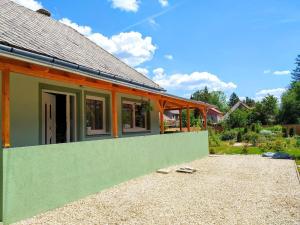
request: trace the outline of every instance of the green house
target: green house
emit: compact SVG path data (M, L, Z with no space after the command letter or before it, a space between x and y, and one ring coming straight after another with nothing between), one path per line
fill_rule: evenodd
M0 0L0 38L1 124L2 142L1 161L2 169L0 215L3 222L7 224L62 205L134 177L148 173L162 167L195 159L208 154L207 131L159 135L164 133L163 113L167 110L187 110L188 116L191 109L200 109L204 117L210 105L168 94L164 89L150 79L124 63L73 29L55 20L44 10L32 11L8 0ZM186 131L190 131L190 123L188 118Z

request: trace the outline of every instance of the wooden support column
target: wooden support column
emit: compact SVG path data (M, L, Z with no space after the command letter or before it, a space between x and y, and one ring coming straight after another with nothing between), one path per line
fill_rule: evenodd
M9 83L10 76L9 78L10 71L8 70L3 70L2 73L2 144L3 148L8 148L11 146L10 139L10 81Z
M112 130L113 136L114 138L118 138L118 115L117 102L117 98L116 91L113 90L112 93Z
M207 110L208 109L205 108L201 109L201 111L203 119L203 127L205 131L207 128Z
M190 109L188 105L187 110L187 131L190 132Z
M180 132L182 132L182 109L179 109L179 122Z
M207 110L205 107L203 110L204 114L203 112L204 116L203 117L204 119L204 129L207 130Z
M160 133L163 134L164 134L164 109L160 110Z
M164 110L166 105L166 101L159 100L158 102L157 100L157 105L159 109L160 117L160 133L163 134L164 134Z

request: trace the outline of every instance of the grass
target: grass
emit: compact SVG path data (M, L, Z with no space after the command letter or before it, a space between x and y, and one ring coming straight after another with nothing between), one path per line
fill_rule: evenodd
M213 147L210 148L216 153L214 154L243 154L243 147L238 147L232 146L227 142L222 142L223 143L219 146ZM257 147L248 147L247 150L248 150L248 154L260 154L263 152Z

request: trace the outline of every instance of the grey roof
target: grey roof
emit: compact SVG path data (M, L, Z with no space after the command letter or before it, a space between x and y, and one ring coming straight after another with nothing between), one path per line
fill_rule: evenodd
M74 29L59 22L50 17L48 17L19 5L9 0L0 0L0 43L5 45L48 56L68 62L96 70L115 76L122 78L126 80L131 80L144 85L157 89L163 90L160 86L153 81L129 66L88 39Z
M243 102L241 101L239 101L233 106L232 107L224 116L223 119L227 119L230 115L232 113L236 110L241 106L245 108L246 110L250 110L251 108Z

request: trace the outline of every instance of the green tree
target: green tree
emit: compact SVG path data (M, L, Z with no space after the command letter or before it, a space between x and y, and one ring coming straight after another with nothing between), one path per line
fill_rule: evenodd
M252 99L248 97L246 97L246 98L243 102L250 107L255 107L255 102L256 104L255 100Z
M224 93L225 92L217 91L212 91L210 92L206 86L204 89L200 90L197 91L192 94L191 99L194 100L201 101L217 106L220 111L225 112L227 111L228 107L226 103L226 97ZM198 118L200 112L197 110L195 110L194 113L195 118Z
M298 55L296 59L296 63L294 64L296 64L296 68L293 70L292 75L292 81L295 82L299 82L300 80L300 55Z
M230 106L228 107L233 107L236 103L240 101L240 100L236 93L234 92L233 92L230 97L228 105Z
M260 123L264 125L268 125L275 124L278 117L279 112L279 108L278 101L276 97L272 95L267 95L267 96L263 98L261 102L256 102L255 107L254 107L249 115L248 120L250 124L255 123Z
M279 112L278 100L275 96L271 95L267 95L262 101L262 108L265 120L264 122L269 125L275 123Z
M282 95L281 102L281 106L279 116L280 121L285 124L287 124L300 123L300 81L291 84L291 87Z
M245 127L248 123L248 112L244 110L237 109L237 110L230 114L228 119L226 121L228 127L231 128Z

